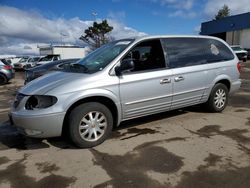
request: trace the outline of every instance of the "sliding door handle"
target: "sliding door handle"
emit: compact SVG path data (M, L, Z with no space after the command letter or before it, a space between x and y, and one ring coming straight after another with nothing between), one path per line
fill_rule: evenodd
M174 78L175 82L183 81L184 79L184 77L183 76L179 76Z
M165 79L160 80L160 84L164 84L171 83L171 79L169 78Z

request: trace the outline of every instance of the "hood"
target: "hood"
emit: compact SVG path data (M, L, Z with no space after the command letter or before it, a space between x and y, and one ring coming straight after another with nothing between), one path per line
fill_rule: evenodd
M52 61L40 61L35 64L37 64L42 65L50 62L54 62Z
M48 92L49 91L54 89L62 85L67 83L74 82L77 80L79 80L89 76L90 75L82 73L62 72L52 72L48 74L47 74L32 81L19 90L20 93L28 95L32 95L34 94L38 95L42 95Z

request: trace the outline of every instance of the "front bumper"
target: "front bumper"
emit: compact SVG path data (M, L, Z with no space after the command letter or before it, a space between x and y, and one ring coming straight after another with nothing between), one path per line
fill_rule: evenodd
M65 114L64 112L60 113L56 113L44 115L23 115L19 114L16 112L11 112L10 117L14 125L18 128L19 132L28 136L33 137L39 138L54 137L61 136L62 132L63 121L64 119Z

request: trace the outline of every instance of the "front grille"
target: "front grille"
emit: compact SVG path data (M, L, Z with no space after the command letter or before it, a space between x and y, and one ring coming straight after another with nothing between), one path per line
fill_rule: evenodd
M26 95L20 93L19 92L16 96L14 103L14 108L17 108L20 103L22 100Z

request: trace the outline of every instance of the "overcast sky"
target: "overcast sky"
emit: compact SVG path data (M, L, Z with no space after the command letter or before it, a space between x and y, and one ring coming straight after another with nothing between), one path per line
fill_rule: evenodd
M250 5L249 0L152 0L74 0L70 1L66 0L0 0L0 54L13 54L17 55L24 54L38 54L37 45L48 44L66 44L83 45L79 38L86 28L92 24L93 20L99 21L103 19L108 19L109 24L115 28L110 35L117 39L136 36L162 34L198 34L201 22L207 21L211 20L221 7L225 4L229 6L232 15L250 11ZM94 11L98 14L95 16L91 15Z

